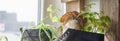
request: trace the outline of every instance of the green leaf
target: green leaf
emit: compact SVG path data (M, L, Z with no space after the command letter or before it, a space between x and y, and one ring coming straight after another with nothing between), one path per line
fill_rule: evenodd
M106 23L103 22L101 25L104 27L108 27Z
M100 17L101 21L106 22L111 22L111 19L107 16L102 16Z
M8 40L7 36L0 36L0 41L2 41L2 39L5 39L5 41L9 41Z
M101 28L98 28L97 32L102 33L103 32Z
M53 17L52 18L52 22L59 22L59 17L55 16Z
M85 31L90 32L92 29L91 24L86 24L86 26L84 28Z
M0 41L2 40L2 37L0 35Z
M95 5L95 3L90 3L85 6L87 8L92 8L93 5Z
M48 12L52 13L53 10L52 5L49 5L49 7L47 9Z
M6 35L5 37L6 41L8 41L8 39Z
M107 16L105 16L106 21L111 22L112 22L110 18Z

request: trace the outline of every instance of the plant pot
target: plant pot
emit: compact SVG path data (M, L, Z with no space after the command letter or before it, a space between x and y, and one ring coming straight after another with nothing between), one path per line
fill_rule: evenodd
M77 30L72 29L68 29L62 36L57 39L54 40L57 41L62 41L60 40L65 41L104 41L104 34L100 34L96 33L88 32Z
M39 29L28 29L24 31L22 37L22 41L40 41L39 34ZM42 29L40 33L41 39L43 41L49 41L49 38L48 37ZM51 32L48 30L46 31L50 33L50 37L51 36Z

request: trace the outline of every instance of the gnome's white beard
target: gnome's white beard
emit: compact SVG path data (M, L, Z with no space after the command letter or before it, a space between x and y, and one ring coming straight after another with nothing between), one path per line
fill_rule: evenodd
M72 29L79 30L80 29L79 26L79 22L76 20L70 20L64 25L63 30L62 34L63 33L65 33L67 29Z

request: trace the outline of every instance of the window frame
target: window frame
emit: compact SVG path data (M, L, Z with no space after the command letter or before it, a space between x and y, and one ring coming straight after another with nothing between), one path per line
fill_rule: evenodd
M43 16L44 11L43 13L44 9L44 0L38 0L38 11L37 22L41 21L42 19L43 21L44 14Z

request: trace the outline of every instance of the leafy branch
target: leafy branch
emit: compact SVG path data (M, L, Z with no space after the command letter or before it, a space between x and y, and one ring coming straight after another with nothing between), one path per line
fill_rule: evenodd
M112 21L111 20L108 16L104 16L103 13L94 12L88 11L81 11L81 15L88 20L87 21L87 22L84 28L83 27L84 31L91 32L101 33L105 33L105 32L109 25ZM91 8L92 6L92 4L89 4L87 8Z

